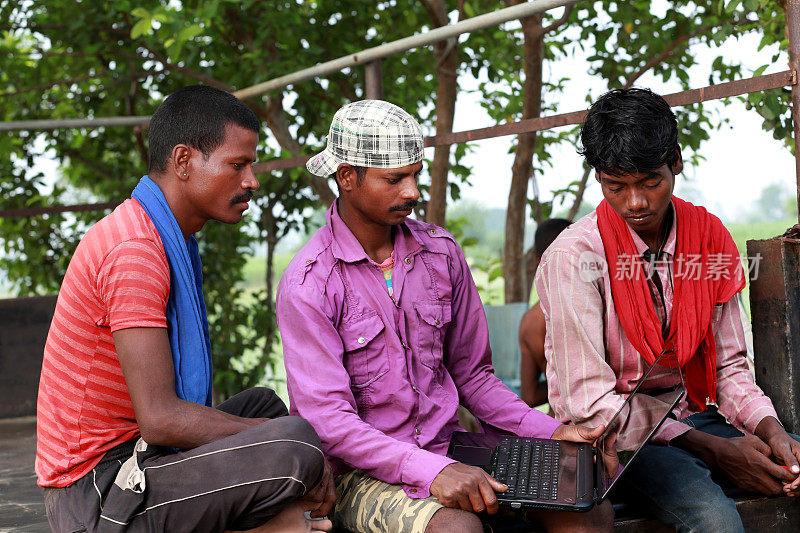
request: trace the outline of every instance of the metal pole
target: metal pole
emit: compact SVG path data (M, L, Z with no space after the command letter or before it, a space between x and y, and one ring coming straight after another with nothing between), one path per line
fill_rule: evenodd
M108 117L89 119L34 120L28 121L20 121L0 122L0 131L23 130L46 130L80 128L94 128L120 126L139 126L149 123L150 116L123 116L121 117Z
M397 53L437 42L513 20L524 18L534 14L576 3L579 0L535 0L482 15L451 25L440 27L425 33L408 37L333 60L259 84L233 92L240 99L256 96L293 84L340 71L346 68L379 60ZM107 126L132 126L146 124L150 117L109 117L107 118L91 119L24 121L0 123L0 131L19 130L48 130L64 128L98 127Z
M575 3L579 0L539 0L527 2L468 19L459 23L438 28L422 34L418 34L333 60L232 93L242 99L263 94L293 84L336 72L346 68L380 59L415 48L435 43L449 38L506 22L526 17L555 8Z
M786 5L786 22L787 34L789 42L789 51L790 59L789 63L790 69L794 71L794 82L792 86L792 117L793 121L797 187L798 217L798 221L800 221L800 78L800 43L800 0L787 0Z
M383 90L382 67L381 60L375 60L365 65L365 97L368 99L383 100Z

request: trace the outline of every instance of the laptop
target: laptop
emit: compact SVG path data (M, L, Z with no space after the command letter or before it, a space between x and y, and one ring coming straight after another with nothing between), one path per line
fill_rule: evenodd
M639 392L660 361L660 356L648 370L610 422L595 446L585 443L578 443L549 439L525 438L495 434L456 432L452 436L447 456L465 464L481 467L494 477L509 486L509 491L497 494L499 504L515 509L530 508L551 510L586 511L604 500L639 452L660 427L686 393L682 374L678 387L659 390L656 396ZM615 472L607 473L602 459L607 440L609 446L616 446L620 465ZM636 427L623 423L623 413L637 412ZM616 435L617 446L613 443L612 435Z

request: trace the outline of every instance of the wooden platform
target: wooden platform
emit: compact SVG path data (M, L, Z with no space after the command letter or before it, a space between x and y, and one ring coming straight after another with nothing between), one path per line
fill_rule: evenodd
M41 489L36 486L36 478L34 472L35 444L35 417L0 419L0 532L46 532L50 530L45 514Z
M35 454L35 417L0 419L0 533L10 532L33 533L50 531L45 514L41 491L37 486L33 467ZM786 497L774 498L753 497L738 500L737 505L748 532L762 532L775 533L800 531L800 502ZM672 531L668 527L655 520L629 516L619 516L614 531L622 533L659 533ZM513 531L526 531L523 527Z

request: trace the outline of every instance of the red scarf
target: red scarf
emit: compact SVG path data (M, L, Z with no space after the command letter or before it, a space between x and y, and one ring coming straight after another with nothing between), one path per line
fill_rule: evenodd
M674 290L670 329L665 340L662 336L661 324L655 311L642 260L634 260L632 271L628 260L628 272L620 272L620 257L639 257L630 229L622 217L604 199L597 209L598 225L608 264L611 287L615 308L626 335L636 350L651 364L664 352L661 364L671 367L679 366L684 369L688 398L703 411L707 403L716 403L716 374L717 356L715 339L711 322L714 305L726 302L744 288L745 282L738 251L728 231L719 219L704 209L672 196L676 219L676 246L673 268Z

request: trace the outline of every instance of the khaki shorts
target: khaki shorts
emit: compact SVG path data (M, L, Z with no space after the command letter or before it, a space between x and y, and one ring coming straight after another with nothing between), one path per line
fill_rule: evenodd
M334 517L337 527L345 528L355 533L423 533L435 512L444 507L434 496L418 499L409 498L400 485L389 484L370 477L359 470L354 470L335 479L337 500Z

